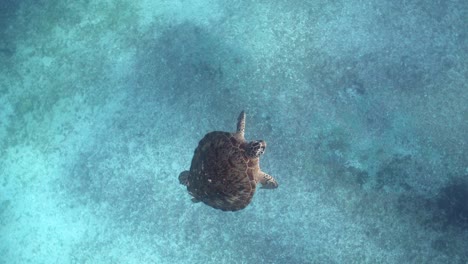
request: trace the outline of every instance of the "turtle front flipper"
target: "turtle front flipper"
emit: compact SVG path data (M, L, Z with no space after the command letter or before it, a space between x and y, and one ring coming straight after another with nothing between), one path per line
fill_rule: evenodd
M261 188L264 189L274 189L278 187L278 183L277 182L273 177L266 173L260 171L259 175L257 176L258 178L258 183L259 181L262 185Z
M245 123L246 115L244 111L242 111L239 116L238 118L237 127L237 133L239 136L239 137L243 139L244 137L245 127Z

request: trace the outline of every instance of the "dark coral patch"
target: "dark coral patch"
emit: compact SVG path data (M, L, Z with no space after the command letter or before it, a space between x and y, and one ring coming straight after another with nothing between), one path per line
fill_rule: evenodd
M461 179L456 179L446 186L442 188L436 200L437 208L440 214L445 225L455 226L460 227L464 229L468 229L468 181ZM464 178L466 179L468 176L467 174Z

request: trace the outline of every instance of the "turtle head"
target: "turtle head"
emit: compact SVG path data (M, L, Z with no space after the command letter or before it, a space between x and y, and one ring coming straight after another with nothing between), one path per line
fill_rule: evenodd
M262 155L265 151L266 147L266 142L262 140L256 140L248 143L246 147L246 153L249 158L257 158Z

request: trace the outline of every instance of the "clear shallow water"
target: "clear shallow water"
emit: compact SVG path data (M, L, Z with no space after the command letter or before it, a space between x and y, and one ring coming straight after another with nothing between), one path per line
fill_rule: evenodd
M45 3L4 1L1 6L0 31L0 263L466 263L468 259L468 150L466 137L468 114L466 4L462 1L433 2L401 1L382 3L311 1L261 1L231 1L225 4L214 1L139 1L122 1L87 3L52 1ZM188 194L177 178L180 172L189 168L193 151L204 134L212 130L234 131L237 114L244 108L247 113L246 139L265 139L269 144L260 166L281 184L277 190L258 190L251 204L244 210L233 213L220 212L202 204L192 204Z

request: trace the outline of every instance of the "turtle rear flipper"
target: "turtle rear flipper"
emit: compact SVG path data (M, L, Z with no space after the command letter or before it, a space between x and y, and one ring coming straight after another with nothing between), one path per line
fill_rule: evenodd
M188 186L188 177L190 173L189 171L182 171L184 172L180 173L179 178L178 176L180 184L187 186Z

